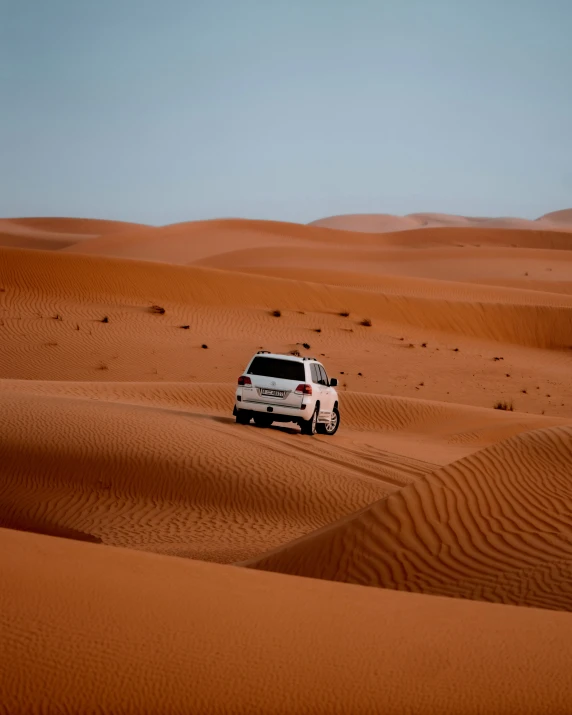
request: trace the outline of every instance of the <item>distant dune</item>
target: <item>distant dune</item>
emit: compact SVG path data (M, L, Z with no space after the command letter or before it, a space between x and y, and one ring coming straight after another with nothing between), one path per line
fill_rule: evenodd
M0 220L0 607L4 651L0 673L0 713L65 712L504 713L572 712L570 624L572 595L572 209L537 219L481 218L436 214L340 216L308 224L237 219L188 222L158 227L99 220L54 218ZM254 352L263 349L319 358L338 385L341 425L335 436L305 436L291 423L264 428L236 424L232 414L236 381Z
M69 247L86 240L93 239L103 235L117 234L135 227L141 229L142 225L122 222L93 219L53 218L27 218L25 219L0 219L0 246L8 246L46 250L56 250Z
M374 233L390 231L408 230L423 227L477 227L486 226L490 228L517 228L523 230L537 230L572 231L572 208L546 214L535 220L507 217L492 218L486 217L471 217L434 213L416 213L403 216L397 216L386 214L349 214L333 216L312 221L309 225L356 232L367 232Z

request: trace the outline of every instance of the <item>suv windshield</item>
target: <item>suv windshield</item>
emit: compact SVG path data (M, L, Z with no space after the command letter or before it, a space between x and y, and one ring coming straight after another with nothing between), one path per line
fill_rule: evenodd
M305 373L304 366L301 362L257 356L252 362L248 371L248 374L304 382L305 378Z

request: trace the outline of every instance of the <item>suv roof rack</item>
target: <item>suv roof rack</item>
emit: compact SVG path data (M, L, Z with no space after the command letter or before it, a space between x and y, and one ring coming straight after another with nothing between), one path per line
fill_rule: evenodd
M270 351L266 350L260 350L255 354L270 354Z
M306 356L302 357L302 360L315 361L316 361L316 358L312 357L309 357Z

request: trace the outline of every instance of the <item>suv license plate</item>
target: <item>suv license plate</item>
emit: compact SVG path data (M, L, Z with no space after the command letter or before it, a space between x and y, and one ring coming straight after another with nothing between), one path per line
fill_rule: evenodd
M261 395L268 396L283 398L285 393L282 391L265 389L261 389Z

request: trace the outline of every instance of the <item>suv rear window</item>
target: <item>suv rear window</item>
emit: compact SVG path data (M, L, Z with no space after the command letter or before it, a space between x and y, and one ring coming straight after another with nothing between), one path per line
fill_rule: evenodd
M257 356L253 360L248 371L248 374L304 382L305 378L305 372L303 363L295 361Z

